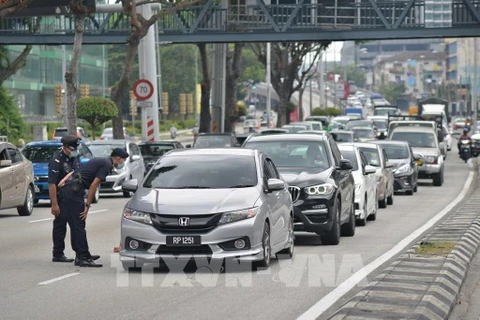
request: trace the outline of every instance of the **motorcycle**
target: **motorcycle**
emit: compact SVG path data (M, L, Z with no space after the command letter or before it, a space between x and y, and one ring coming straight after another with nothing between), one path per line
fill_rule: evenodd
M176 137L176 132L171 132L171 138L173 141Z
M460 147L460 158L465 161L465 164L471 157L471 139L461 139L459 143L460 144L459 149Z

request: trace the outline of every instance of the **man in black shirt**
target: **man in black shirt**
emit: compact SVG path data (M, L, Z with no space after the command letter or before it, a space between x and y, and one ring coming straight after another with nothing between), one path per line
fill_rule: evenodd
M107 176L113 168L121 169L129 155L123 148L117 148L112 151L110 158L95 158L90 160L72 174L67 175L60 183L63 191L68 201L66 210L72 215L73 225L73 231L76 242L76 250L77 256L75 260L75 265L82 267L103 267L95 262L89 251L86 235L85 224L89 209L100 183L105 181ZM88 189L87 199L85 204L85 189Z

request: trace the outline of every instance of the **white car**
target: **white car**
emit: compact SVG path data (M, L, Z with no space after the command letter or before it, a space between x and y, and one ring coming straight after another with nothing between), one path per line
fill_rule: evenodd
M355 183L355 212L357 225L364 226L366 225L367 220L376 220L376 216L378 207L378 203L377 184L375 175L376 171L375 167L368 165L368 161L364 154L354 145L345 145L339 144L338 146L341 152L343 158L349 160L352 164L352 173Z
M444 138L444 142L446 146L447 150L447 151L451 151L452 147L452 138L451 133L447 126L445 124L443 127Z

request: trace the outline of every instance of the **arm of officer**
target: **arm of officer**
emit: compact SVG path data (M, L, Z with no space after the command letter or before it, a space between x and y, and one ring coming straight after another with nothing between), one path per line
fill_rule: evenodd
M86 204L89 207L93 201L97 189L101 182L101 178L100 180L97 176L92 183L89 188L88 193Z
M54 159L49 164L48 178L49 194L51 201L51 214L58 216L60 212L59 205L58 207L57 192L57 188L56 184L60 176L60 170L61 168L60 163L58 159Z

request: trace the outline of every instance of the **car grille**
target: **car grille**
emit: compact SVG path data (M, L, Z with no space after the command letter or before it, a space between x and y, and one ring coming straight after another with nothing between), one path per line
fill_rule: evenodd
M36 176L35 179L36 182L48 182L48 176Z
M114 182L105 182L100 184L100 189L109 189L113 188Z
M301 189L299 187L295 186L289 186L289 191L292 197L292 201L295 202L299 199L301 191Z
M203 234L207 233L215 228L222 217L222 213L215 214L195 215L174 215L152 214L151 217L154 227L159 231L163 233L170 234ZM179 226L179 218L189 218L189 226Z
M160 245L156 252L158 254L169 254L176 255L197 254L202 254L211 255L212 251L208 245L192 246L172 246Z

